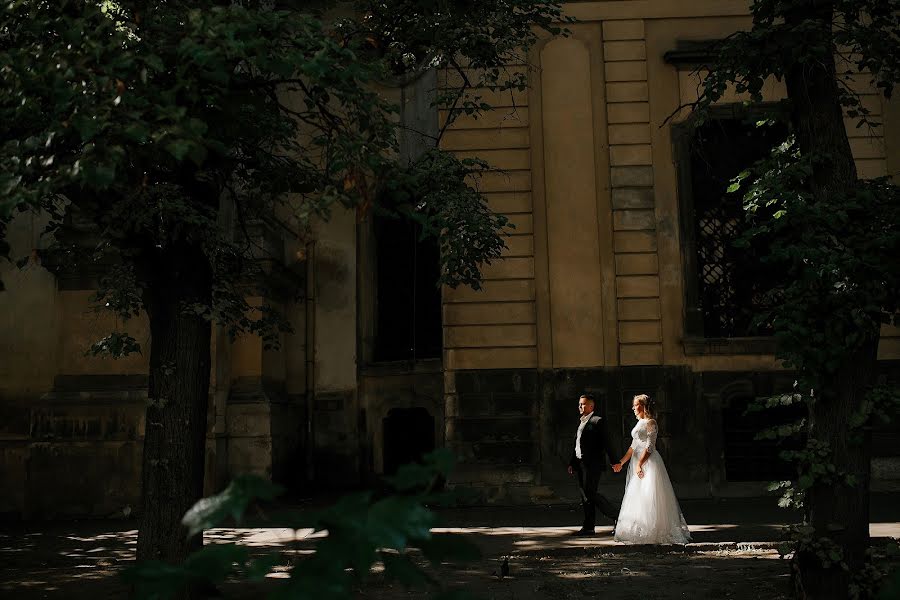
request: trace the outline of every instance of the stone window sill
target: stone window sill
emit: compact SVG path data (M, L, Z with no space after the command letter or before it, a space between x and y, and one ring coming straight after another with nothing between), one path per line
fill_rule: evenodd
M361 372L363 376L384 376L414 374L437 373L442 372L442 361L439 357L434 359L421 359L413 361L396 361L376 362L370 363L362 367Z

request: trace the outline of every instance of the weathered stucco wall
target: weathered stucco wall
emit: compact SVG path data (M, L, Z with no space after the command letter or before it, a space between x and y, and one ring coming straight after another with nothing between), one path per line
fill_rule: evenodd
M677 176L671 126L689 117L686 111L671 117L681 104L696 100L698 79L687 68L668 63L663 56L683 42L722 38L750 24L745 1L668 2L655 0L638 3L570 3L566 10L579 19L569 38L543 39L529 56L529 64L510 67L529 71L530 90L513 109L500 99L499 107L479 120L462 119L450 127L442 146L463 156L480 156L498 169L482 188L492 208L526 221L526 229L515 230L515 248L530 248L526 261L512 255L487 267L484 291L444 290L446 441L468 461L457 480L485 485L490 497L519 494L499 489L526 483L536 489L560 483L552 466L561 459L570 438L571 407L581 390L598 391L616 424L630 421L620 408L637 392L657 393L665 412L671 445L683 459L673 470L675 479L699 492L724 491L723 420L734 388L745 394L771 394L791 384L764 341L686 345L684 314L684 278ZM864 178L898 172L900 123L896 100L886 106L861 74L852 79L872 115L885 116L885 128L873 131L846 122L859 172ZM898 329L885 327L878 355L884 361L900 358ZM521 403L514 416L492 398L512 393ZM874 469L882 477L891 472L881 440ZM770 101L784 97L784 87L773 80L764 91ZM515 382L529 380L538 371L541 381L524 394ZM535 421L536 429L510 425L512 417ZM745 99L730 91L721 103L738 103ZM496 447L517 448L516 452L489 454Z
M359 447L359 408L357 392L356 221L355 211L336 210L328 222L317 224L315 230L315 247L311 276L313 280L315 312L314 372L315 394L313 409L315 479L327 485L342 486L357 482L360 476Z
M0 398L24 397L42 393L50 389L55 374L58 351L58 326L56 284L54 276L33 261L21 270L12 262L0 259L0 276L6 289L0 292ZM10 222L7 232L7 241L11 247L10 255L12 260L30 256L33 249L41 248L40 234L48 219L28 213L20 213Z
M574 501L574 488L564 469L576 423L575 405L582 390L596 394L618 445L624 448L632 421L628 408L633 393L651 393L660 401L663 451L680 494L760 493L759 483L733 484L725 474L728 420L741 401L790 387L790 373L781 372L772 354L726 344L688 353L685 346L684 283L677 175L669 115L696 95L696 77L663 59L680 41L717 39L749 24L746 0L647 0L639 2L572 2L566 10L579 19L570 38L542 38L524 63L509 68L529 73L529 91L476 91L497 108L477 119L463 116L446 131L441 147L462 157L482 157L496 168L476 183L492 209L510 218L503 258L484 268L484 290L442 290L443 359L412 364L369 364L367 352L374 317L372 239L354 211L336 210L328 223L315 223L309 239L283 239L284 264L307 273L302 296L279 299L295 328L278 351L265 350L259 339L245 335L232 342L220 330L214 338L208 454L208 492L238 473L256 472L291 485L316 480L317 489L373 482L385 469L385 454L398 440L384 438L390 411L423 408L433 420L434 444L451 446L464 460L453 480L482 487L484 501ZM91 311L89 289L58 285L53 275L35 263L22 270L0 262L7 290L0 293L0 490L0 513L114 515L134 506L139 489L148 352L117 361L84 356L89 344L116 327L114 318ZM847 126L861 175L900 174L900 98L884 103L857 79L867 107L886 121L882 132ZM874 437L874 471L883 487L900 475L896 430L879 430ZM20 214L8 228L14 255L26 256L40 246L41 218ZM900 330L885 327L879 352L886 378L898 377ZM145 319L136 319L125 327L148 349ZM457 74L442 72L435 77L439 88L455 82ZM422 96L414 96L417 113L399 118L421 118ZM784 90L772 82L766 95L778 99ZM402 150L412 156L420 141L406 141ZM399 101L398 90L382 90Z

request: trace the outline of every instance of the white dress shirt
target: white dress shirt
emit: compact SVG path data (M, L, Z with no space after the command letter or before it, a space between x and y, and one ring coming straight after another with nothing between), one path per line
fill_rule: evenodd
M586 425L586 424L593 414L593 411L581 417L580 420L581 421L577 431L576 439L575 444L575 455L577 459L582 459L582 452L580 442L582 433Z

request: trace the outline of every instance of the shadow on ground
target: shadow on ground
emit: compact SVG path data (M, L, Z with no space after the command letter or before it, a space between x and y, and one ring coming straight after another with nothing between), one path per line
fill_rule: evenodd
M684 501L682 505L696 543L686 547L628 547L612 542L609 523L598 527L598 536L591 538L570 537L581 517L577 506L468 508L438 511L441 530L460 533L479 544L485 558L477 564L441 567L437 577L447 585L464 587L486 598L504 599L601 597L607 599L646 597L663 598L709 597L720 598L779 598L788 596L788 567L770 544L780 538L782 525L791 521L791 514L778 509L771 500ZM42 598L91 599L129 597L117 574L133 561L137 535L135 520L23 523L0 528L0 596L26 600ZM312 552L318 533L274 526L291 507L282 507L268 524L251 522L245 526L207 530L205 543L241 543L260 555L269 551ZM900 509L887 499L876 498L872 507L872 535L900 537ZM359 591L362 598L423 598L422 590L407 590L385 581L377 571ZM260 584L226 583L221 590L225 598L259 600L284 581L274 577ZM511 577L501 580L492 576L502 556L510 556ZM286 565L278 575L286 578Z

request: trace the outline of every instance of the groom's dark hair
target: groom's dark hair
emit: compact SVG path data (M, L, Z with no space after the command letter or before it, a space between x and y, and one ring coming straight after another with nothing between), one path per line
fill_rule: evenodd
M585 399L591 402L592 403L596 404L596 402L593 394L589 393L584 393L579 397Z

